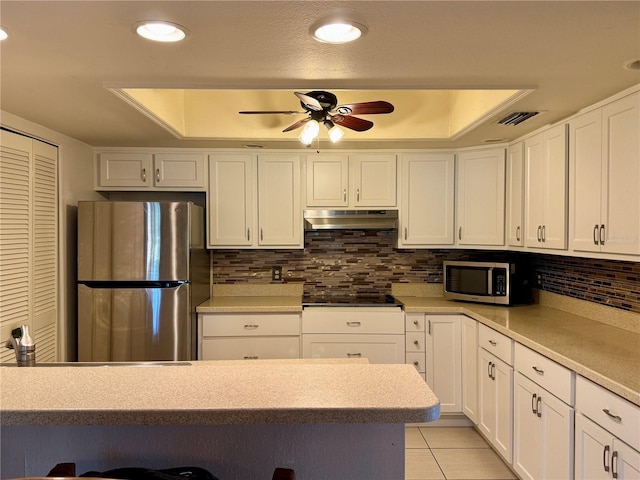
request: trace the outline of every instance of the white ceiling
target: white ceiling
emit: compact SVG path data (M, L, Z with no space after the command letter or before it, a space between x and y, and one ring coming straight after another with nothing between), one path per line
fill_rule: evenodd
M0 44L0 109L96 146L147 146L240 147L249 143L262 143L269 147L299 147L295 133L283 134L281 130L299 118L290 116L241 116L236 111L248 109L295 110L301 106L293 94L285 105L280 96L273 97L266 90L303 91L318 89L335 91L341 103L398 97L396 111L390 115L365 117L378 123L365 138L349 130L340 147L416 148L479 145L489 139L513 139L548 123L552 123L640 81L640 71L623 69L625 63L640 58L640 1L305 1L50 1L0 0L0 24L11 36ZM215 127L209 139L180 139L112 93L105 87L142 87L246 90L251 96L251 107L220 101L204 106L235 129L235 136L216 137ZM412 91L434 89L532 89L532 92L455 140L423 138L406 119L417 110L428 114L428 108L409 108ZM321 17L340 13L369 27L366 35L350 45L329 45L312 40L307 30ZM186 26L192 34L180 44L157 44L133 35L132 24L145 19L167 20ZM495 120L515 109L546 112L516 127L497 126ZM402 124L401 132L391 139L384 127ZM255 90L265 90L257 102Z

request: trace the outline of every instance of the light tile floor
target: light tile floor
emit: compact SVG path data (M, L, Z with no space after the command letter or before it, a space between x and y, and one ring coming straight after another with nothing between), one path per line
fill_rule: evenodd
M517 478L496 453L491 448L473 427L422 427L412 426L406 428L405 453L405 480L430 480L435 479L454 480L474 480L489 479L494 480L513 479Z

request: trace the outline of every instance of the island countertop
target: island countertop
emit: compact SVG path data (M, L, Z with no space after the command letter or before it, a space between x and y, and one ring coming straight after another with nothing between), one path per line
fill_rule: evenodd
M0 425L187 425L244 424L314 424L405 423L434 421L439 415L439 402L412 365L382 365L356 361L339 362L304 360L258 361L193 361L191 365L152 367L132 366L60 367L36 368L0 367Z

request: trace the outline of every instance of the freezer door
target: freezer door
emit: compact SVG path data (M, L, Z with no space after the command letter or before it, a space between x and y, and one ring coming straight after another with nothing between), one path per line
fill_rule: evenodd
M172 281L189 279L190 220L192 205L186 202L78 202L78 280L82 282L89 281Z
M190 284L185 284L170 288L93 288L80 284L78 288L78 361L154 361L191 360L195 323L189 308Z

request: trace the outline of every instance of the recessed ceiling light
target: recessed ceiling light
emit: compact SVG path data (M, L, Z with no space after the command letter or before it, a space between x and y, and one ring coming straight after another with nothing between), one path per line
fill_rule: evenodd
M0 41L4 40L8 38L8 35L6 31L2 28L0 28Z
M162 21L142 21L134 24L134 30L136 33L144 38L155 41L164 42L176 42L184 39L187 35L188 31L186 28L174 23Z
M635 60L630 60L626 62L623 66L625 69L636 71L640 70L640 59L633 59Z
M310 32L315 39L322 42L336 44L347 43L357 39L367 31L367 28L363 25L351 21L341 20L330 21L317 22L311 27Z

